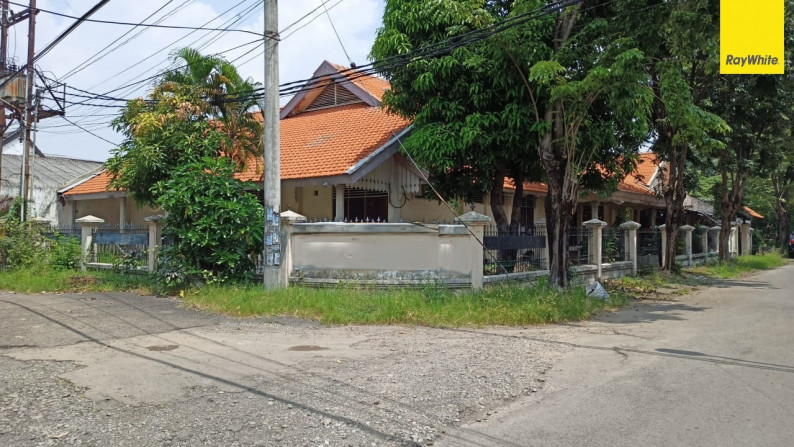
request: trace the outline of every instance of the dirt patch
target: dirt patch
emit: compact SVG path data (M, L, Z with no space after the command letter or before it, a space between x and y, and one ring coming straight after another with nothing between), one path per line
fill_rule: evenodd
M290 351L317 351L328 350L329 348L313 345L300 345L298 346L294 346L287 349Z

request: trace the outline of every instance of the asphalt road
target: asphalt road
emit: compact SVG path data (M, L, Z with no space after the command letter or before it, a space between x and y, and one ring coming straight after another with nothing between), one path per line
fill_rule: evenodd
M602 321L583 323L580 335L569 341L576 348L547 372L545 388L540 392L523 398L484 422L464 425L468 429L523 446L794 446L794 264L741 280L731 281L684 296L675 302L636 307L610 316ZM442 441L435 445L455 446L455 441Z

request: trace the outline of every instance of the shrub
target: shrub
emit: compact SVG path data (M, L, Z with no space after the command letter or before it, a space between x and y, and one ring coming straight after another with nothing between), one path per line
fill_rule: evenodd
M255 195L246 193L246 187L253 188L252 184L243 183L233 178L234 166L225 158L215 159L207 157L198 161L187 163L177 168L169 180L157 184L158 205L168 213L164 233L173 243L164 248L161 255L162 262L157 274L160 284L170 290L200 282L206 283L240 279L253 272L254 266L252 257L262 250L264 213Z

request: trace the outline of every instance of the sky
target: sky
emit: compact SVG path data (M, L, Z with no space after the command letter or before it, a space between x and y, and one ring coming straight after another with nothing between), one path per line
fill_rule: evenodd
M263 42L252 42L259 38L251 33L198 31L146 28L85 22L37 63L37 68L49 77L67 83L67 93L82 94L73 88L116 97L133 98L144 96L151 88L150 81L119 90L114 89L158 74L170 66L169 54L175 49L189 46L200 49L203 54L222 53L243 75L261 83L264 78ZM308 78L325 59L345 66L351 64L332 28L332 21L351 60L359 65L367 63L367 56L382 18L384 0L280 0L279 5L279 28L282 32L279 55L281 83ZM162 25L224 28L232 24L233 29L263 33L263 0L112 0L92 17L92 19L138 23L154 23L162 19ZM36 144L44 153L82 159L104 161L110 156L110 150L123 139L110 128L110 122L119 109L70 104L65 112L68 119L110 142L89 134L59 117L40 121ZM40 50L75 21L42 11L37 15L36 50ZM38 0L37 8L79 17L96 4L97 0ZM26 64L28 24L23 21L9 30L9 56L19 65ZM19 144L4 148L4 153L20 153ZM84 98L67 96L68 101L79 102ZM11 4L12 11L20 11L23 7ZM13 3L28 4L27 0L12 0ZM321 6L325 2L330 19ZM108 49L102 50L117 39ZM96 104L104 102L91 99Z

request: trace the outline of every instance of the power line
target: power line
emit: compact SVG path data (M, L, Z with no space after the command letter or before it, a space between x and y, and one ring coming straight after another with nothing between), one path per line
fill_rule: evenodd
M135 28L129 30L97 52L76 66L61 77L62 82L75 74L96 63L103 58L136 37L141 35L146 30L141 30L138 34L127 40L114 49L100 56L101 53L109 48L124 37L133 32ZM144 19L144 20L148 20L173 2L175 0L170 0ZM192 1L193 0L187 0L180 5L182 6ZM169 16L166 13L161 20ZM175 12L179 7L179 6L171 12Z
M114 146L115 147L119 146L119 144L113 142L89 130L70 120L64 116L60 116L62 118L74 126L88 133L93 136L106 142Z
M224 29L200 27L196 27L172 25L165 25L141 23L137 23L91 19L85 19L86 22L138 27L157 28L172 29L195 30L220 31L227 32L235 32L246 33L264 37L263 34L248 30L236 29ZM35 8L37 12L43 12L62 17L74 19L80 19L78 17L39 8ZM27 6L22 4L13 2L9 2L9 3L20 6Z
M331 19L330 13L327 7L326 8L324 2L322 5L328 18L335 35L336 35L337 39L340 44L347 59L351 66L351 67L355 68L355 64L350 57L338 33L332 18Z

